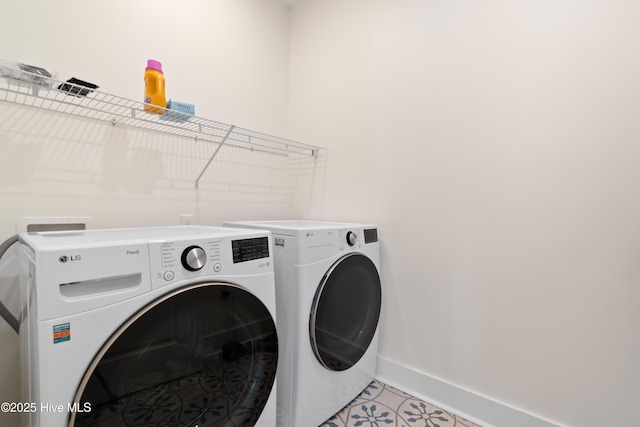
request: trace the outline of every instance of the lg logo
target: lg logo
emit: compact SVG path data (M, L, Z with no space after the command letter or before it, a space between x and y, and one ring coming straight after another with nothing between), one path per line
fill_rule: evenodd
M69 256L64 255L59 257L59 262L61 263L65 263L69 261L77 261L81 260L81 255Z

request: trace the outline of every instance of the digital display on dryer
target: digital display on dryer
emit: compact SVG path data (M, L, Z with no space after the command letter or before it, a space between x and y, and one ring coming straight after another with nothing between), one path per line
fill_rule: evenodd
M256 238L237 240L233 240L232 242L233 264L237 263L249 261L257 259L269 257L269 245L267 237L259 237L261 238Z
M378 240L377 229L365 229L364 232L364 236L365 244L370 243L377 242Z

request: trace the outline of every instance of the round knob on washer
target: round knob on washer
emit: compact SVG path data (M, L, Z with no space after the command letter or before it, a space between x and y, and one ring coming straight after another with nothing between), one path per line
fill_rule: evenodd
M357 234L353 232L349 231L346 236L346 240L349 246L354 246L357 242Z
M206 254L204 250L200 247L196 246L190 246L183 251L181 259L182 264L184 268L190 271L195 271L199 270L205 266L206 260Z

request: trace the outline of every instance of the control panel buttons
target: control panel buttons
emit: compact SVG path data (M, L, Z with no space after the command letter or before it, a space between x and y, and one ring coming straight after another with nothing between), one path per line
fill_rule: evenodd
M190 246L185 249L182 254L181 259L182 264L184 268L190 271L197 271L203 268L206 262L206 253L201 247L197 246Z
M222 269L222 264L218 263L214 264L213 268L214 272L220 272Z
M357 239L357 234L351 231L349 231L348 233L347 231L346 238L347 243L349 246L353 246L357 243L358 237Z
M174 271L166 271L163 275L164 280L167 281L171 281L173 280L175 276L173 272Z

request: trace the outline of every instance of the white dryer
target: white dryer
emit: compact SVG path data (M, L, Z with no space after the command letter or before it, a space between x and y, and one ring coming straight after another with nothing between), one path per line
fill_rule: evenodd
M20 252L24 308L21 332L22 370L26 425L52 427L75 426L252 426L273 427L275 423L275 384L278 350L275 322L275 299L272 250L268 231L240 230L218 227L179 226L174 227L34 233L20 234Z
M375 378L378 342L378 323L381 307L381 287L379 269L379 245L376 225L306 221L250 221L246 222L225 222L225 226L271 230L274 241L274 253L277 311L280 342L280 355L278 371L278 426L295 427L317 427L349 403Z

